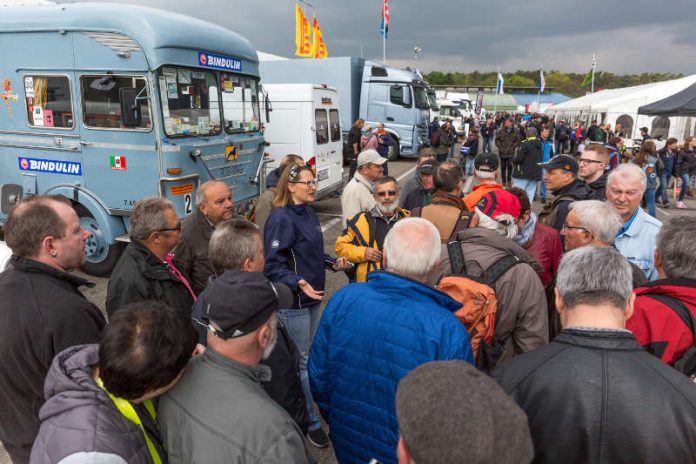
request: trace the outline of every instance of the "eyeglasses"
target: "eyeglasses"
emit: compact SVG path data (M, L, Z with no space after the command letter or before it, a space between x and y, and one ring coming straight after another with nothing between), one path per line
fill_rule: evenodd
M179 222L176 227L172 228L168 228L160 229L156 230L159 232L164 232L175 231L180 232L182 227L181 222Z
M583 163L587 164L596 163L600 164L604 162L603 161L581 158L580 160L580 164L584 164Z
M309 188L314 187L316 187L317 183L316 180L309 180L305 181L292 181L289 183L298 184L302 184Z
M583 227L573 226L566 223L564 223L562 227L563 230L581 230L586 231L591 233L592 232L588 229Z
M383 191L377 192L374 194L380 197L384 197L388 195L391 196L395 196L399 193L396 191L391 190L389 191Z

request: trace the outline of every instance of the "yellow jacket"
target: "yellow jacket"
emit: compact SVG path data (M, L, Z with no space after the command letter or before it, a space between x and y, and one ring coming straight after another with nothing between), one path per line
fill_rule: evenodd
M368 273L382 268L381 262L376 262L366 261L365 254L367 248L373 248L381 251L383 244L375 242L376 219L371 211L359 213L347 222L347 225L342 234L336 239L335 248L335 252L338 257L343 257L355 265L355 274L354 278L356 282L366 282ZM396 213L398 216L397 220L410 216L410 212L401 208L397 208Z

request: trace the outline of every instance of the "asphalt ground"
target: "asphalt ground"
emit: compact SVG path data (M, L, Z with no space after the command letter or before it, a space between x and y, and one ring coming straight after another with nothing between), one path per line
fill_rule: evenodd
M340 198L332 198L316 202L314 207L320 220L324 237L324 247L327 254L334 255L334 244L337 237L341 234L343 227L341 216L341 209ZM82 288L84 295L104 311L108 278L99 278L81 274L86 278L96 284L93 288ZM412 175L415 168L415 159L400 159L389 163L390 174L402 183L408 176ZM327 272L327 276L324 301L321 309L335 292L347 284L347 277L341 272L337 273ZM658 219L664 220L673 215L688 214L693 214L696 209L696 199L687 196L687 202L688 209L678 210L673 207L668 209L658 207L657 211ZM332 448L318 449L310 445L310 448L320 464L332 464L336 463ZM0 443L0 464L11 464L9 459ZM535 200L533 210L538 212L541 208L541 204ZM674 205L674 201L670 192L670 202ZM344 170L344 178L347 178L347 170Z

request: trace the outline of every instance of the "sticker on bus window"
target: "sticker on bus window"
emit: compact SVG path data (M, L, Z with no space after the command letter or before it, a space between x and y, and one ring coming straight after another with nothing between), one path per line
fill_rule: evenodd
M193 193L194 189L192 184L184 184L182 185L173 186L170 188L170 192L172 196L179 196Z

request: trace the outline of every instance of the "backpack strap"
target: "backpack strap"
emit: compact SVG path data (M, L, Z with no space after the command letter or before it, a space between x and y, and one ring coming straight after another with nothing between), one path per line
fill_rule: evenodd
M424 208L420 206L416 206L418 207L413 208L410 210L411 214L411 217L421 217L422 208Z
M460 241L451 241L447 243L447 248L451 271L449 272L453 275L460 275L464 274L465 270L465 260Z
M473 218L474 213L469 212L465 206L461 212L459 217L455 223L449 238L456 238L457 233L464 230L468 229Z
M696 322L690 310L685 306L683 302L673 297L667 295L651 293L647 295L647 296L658 301L673 310L691 331L694 336L694 340L696 341Z
M491 265L485 272L486 278L486 283L495 290L495 284L499 278L506 273L509 269L518 264L523 262L515 255L507 254L509 255L504 256Z

